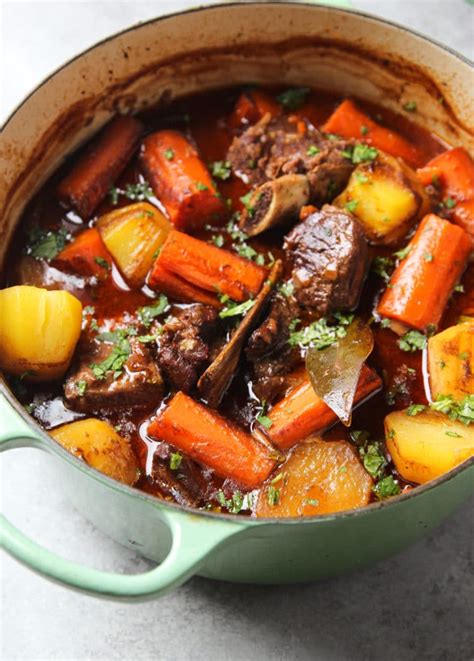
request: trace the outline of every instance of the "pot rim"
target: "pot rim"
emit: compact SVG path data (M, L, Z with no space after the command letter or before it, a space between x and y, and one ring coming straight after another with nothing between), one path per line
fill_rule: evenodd
M202 517L216 521L230 521L245 526L256 526L264 524L309 525L318 523L322 524L337 520L359 517L395 506L424 494L455 478L474 464L474 456L437 478L415 488L409 492L356 509L309 517L267 517L263 518L239 517L231 514L206 511L164 500L111 478L90 466L64 448L49 435L23 407L7 384L3 375L0 371L0 393L4 395L7 402L28 425L33 428L40 438L53 452L90 476L111 488L147 502L151 505ZM66 61L47 75L13 108L0 128L3 131L32 96L44 86L57 74L82 57L96 48L118 37L139 29L144 26L183 15L223 8L241 6L242 2L217 2L211 4L197 6L161 15L132 25L103 38ZM428 42L474 69L474 62L458 52L434 39L393 21L379 17L363 11L322 4L312 4L310 0L285 0L279 3L272 0L255 0L244 4L249 7L271 5L276 7L296 5L304 6L315 11L322 10L345 14L353 14L396 30L400 30L423 41Z

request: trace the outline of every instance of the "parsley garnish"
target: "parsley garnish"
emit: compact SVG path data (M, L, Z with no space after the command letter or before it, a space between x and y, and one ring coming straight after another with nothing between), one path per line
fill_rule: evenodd
M114 372L114 379L121 375L123 368L131 353L131 347L127 335L129 334L127 330L118 330L120 331L109 332L100 334L97 338L99 341L110 342L115 342L110 354L100 363L96 364L90 364L89 366L96 379L101 380L105 379L108 372Z
M227 295L220 296L220 302L225 304L225 306L219 313L219 317L223 319L236 316L244 316L252 308L255 303L255 300L249 299L241 303L240 304L230 299Z
M375 441L364 446L360 446L359 451L364 467L371 477L375 479L380 478L383 474L388 462L387 461L383 453L381 443Z
M329 325L328 321L324 317L310 324L301 330L290 332L290 336L288 342L290 346L311 347L322 349L331 345L341 338L345 337L347 333L346 326L350 325L354 318L354 314L335 313L334 318L338 321L336 325Z
M448 209L451 209L455 207L456 205L456 201L450 197L448 197L443 201L443 205Z
M209 189L208 186L199 181L196 181L195 183L197 190L202 191L206 191Z
M296 109L302 105L305 101L307 97L310 92L310 88L306 87L302 87L298 88L293 88L289 89L277 96L277 101L286 109L291 111Z
M379 499L383 499L397 495L402 491L399 485L391 475L382 479L373 487L373 491Z
M450 419L459 421L467 425L474 423L474 394L468 395L461 401L457 403L451 395L439 395L435 401L430 403L430 407L431 409L447 415Z
M178 470L181 464L183 456L178 452L175 452L170 454L170 469L173 470Z
M352 161L352 163L356 164L373 161L378 155L378 150L365 144L357 143L352 147L350 147L342 152L343 156L347 158Z
M280 500L280 490L272 485L271 484L268 488L267 497L267 501L270 506L275 506L279 504Z
M95 263L96 263L104 269L108 271L111 267L109 263L109 262L102 257L98 256L94 258Z
M294 284L291 279L287 281L282 283L278 286L278 291L288 298L289 297L294 293Z
M367 135L369 132L369 128L366 126L361 126L361 127L360 131L363 136Z
M376 256L372 261L371 266L371 270L379 276L386 282L389 281L394 267L393 260L389 257L384 257Z
M250 202L250 200L253 194L253 191L249 191L248 193L241 197L240 196L240 200L245 207L249 215L252 217L254 213L254 208Z
M358 205L358 200L349 200L345 205L346 210L350 212L351 213L355 212L356 209Z
M405 259L407 257L411 250L411 246L407 245L405 248L401 249L400 250L393 253L394 256L401 260Z
M426 348L427 340L426 336L418 331L414 330L411 330L398 339L398 344L401 350L408 352L413 352L418 350L422 350Z
M80 380L75 382L75 385L76 391L80 397L84 396L85 393L87 389L87 382L84 380Z
M423 256L424 260L428 262L432 262L434 258L432 254L430 253L424 253Z
M462 438L462 435L456 432L448 430L448 431L445 432L445 435L456 438Z
M223 246L225 241L223 235L219 234L220 235L213 235L211 238L211 242L215 245L220 248Z
M405 103L403 107L407 112L415 112L417 109L417 104L415 101L412 101Z
M164 313L168 309L169 305L168 298L162 293L157 301L157 302L149 306L145 306L138 309L137 315L140 320L145 327L149 327L154 319Z
M169 148L165 150L164 154L166 159L169 160L173 160L174 156L174 150L170 148Z
M230 178L231 174L231 166L230 162L226 161L216 161L210 164L212 176L221 180L226 180Z
M320 150L317 146L313 145L310 145L307 150L306 153L306 155L311 157L312 156L317 155L320 151Z
M411 416L415 416L422 412L426 409L426 405L416 404L412 404L407 408L406 413L407 415Z
M33 257L39 259L44 259L48 261L54 259L63 249L71 236L66 229L62 228L56 232L49 230L43 230L36 226L28 232L28 244L26 252Z
M117 204L119 195L122 195L133 201L143 201L154 196L153 191L147 181L144 181L133 184L127 184L124 190L116 187L111 188L109 192L109 196L112 204Z
M265 400L262 400L261 405L261 409L259 413L256 417L256 421L260 424L266 429L270 429L273 424L272 420L266 415L267 405Z
M238 514L241 510L243 506L244 500L242 493L239 491L235 491L232 495L230 499L226 499L224 492L221 490L216 494L216 498L221 507L226 508L228 512L234 514Z

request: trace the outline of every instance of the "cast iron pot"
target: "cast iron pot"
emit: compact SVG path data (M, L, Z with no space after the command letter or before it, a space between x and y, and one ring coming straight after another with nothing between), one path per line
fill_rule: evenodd
M2 131L0 153L0 272L11 237L26 202L68 154L100 128L114 113L134 111L186 93L247 81L322 87L361 96L400 112L406 101L417 101L416 119L450 143L474 147L472 120L472 70L468 62L449 50L399 26L359 13L316 5L272 2L211 6L142 23L99 44L65 65L36 89L11 116ZM65 560L37 545L9 522L2 518L3 545L9 553L36 571L67 586L98 595L133 599L157 597L182 583L193 574L230 581L268 584L316 580L367 566L406 547L441 522L474 491L474 459L443 476L405 495L355 511L304 519L258 520L199 512L162 501L107 478L64 450L33 421L1 380L0 385L0 450L29 446L44 450L54 459L58 473L57 481L84 515L115 540L161 564L145 575L118 575L87 568Z

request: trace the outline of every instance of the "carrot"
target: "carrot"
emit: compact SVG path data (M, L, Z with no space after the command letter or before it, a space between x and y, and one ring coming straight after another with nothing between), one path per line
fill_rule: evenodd
M273 408L268 414L271 424L266 432L272 443L282 450L287 450L311 434L322 431L337 421L337 416L314 391L307 373L302 376L303 380L280 401ZM381 388L382 382L379 376L370 368L364 365L361 371L357 388L354 399L354 404L361 401Z
M260 486L274 468L276 461L265 446L214 411L197 402L182 392L178 392L163 411L152 422L148 428L148 434L154 438L166 441L189 455L192 459L212 469L221 477L235 480L250 489Z
M390 282L382 297L377 309L378 313L384 317L397 320L419 330L424 330L431 324L437 325L442 315L445 306L454 286L458 281L464 270L471 250L471 240L463 229L433 214L429 214L423 219L410 243L408 256L402 260L392 275Z
M124 169L138 143L142 128L142 124L137 120L131 117L117 117L106 127L98 139L90 147L79 160L68 175L60 183L57 190L60 199L76 210L83 219L89 218L93 212L106 195L114 182Z
M281 114L281 107L270 95L258 89L252 89L241 93L237 101L233 111L229 119L229 126L236 128L244 123L247 124L253 124L259 121L265 114L270 114L272 118Z
M211 292L225 294L235 301L241 302L258 293L267 274L267 270L247 260L181 232L171 230L158 256L157 261L160 266L195 286Z
M111 268L112 258L101 238L97 229L93 228L84 231L77 235L72 242L63 249L56 257L53 264L61 268L65 268L79 274L87 276L94 275L103 275Z
M464 148L458 147L444 152L427 163L425 167L417 169L417 173L423 185L429 185L439 180L444 194L458 201L466 201L474 198L474 162Z
M473 198L465 201L458 202L452 211L452 215L451 216L454 222L467 232L471 239L471 242L474 249L474 196Z
M143 142L143 147L140 159L143 170L156 195L164 205L171 221L177 229L190 230L201 228L210 221L225 214L225 206L212 180L211 175L192 144L179 132L172 130L162 130L149 135Z
M399 134L378 124L361 111L351 100L345 99L337 108L322 127L322 132L338 134L343 137L362 139L367 143L380 149L391 155L403 158L406 162L415 167L419 166L422 161L422 155L418 149Z
M156 260L149 276L148 283L149 287L182 302L197 302L213 306L220 309L221 305L217 297L204 290L197 287L162 267L158 260Z

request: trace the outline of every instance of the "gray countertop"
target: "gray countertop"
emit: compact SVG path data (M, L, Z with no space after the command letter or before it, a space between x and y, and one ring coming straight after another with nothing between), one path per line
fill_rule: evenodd
M384 659L473 659L474 642L472 628L474 586L473 573L473 501L462 506L439 530L405 552L362 573L319 583L287 587L260 587L219 583L195 578L174 593L156 602L131 605L101 601L70 592L37 576L7 557L2 556L1 658L26 660L199 659L312 659L333 661ZM33 86L66 59L104 37L135 22L194 3L174 1L148 2L5 2L0 2L2 36L0 118L4 118ZM60 494L43 456L31 449L8 452L2 463L2 505L8 516L37 541L69 558L109 571L136 573L148 569L149 563L112 542L82 518ZM473 58L474 9L461 0L354 0L352 6L406 24L447 44Z

